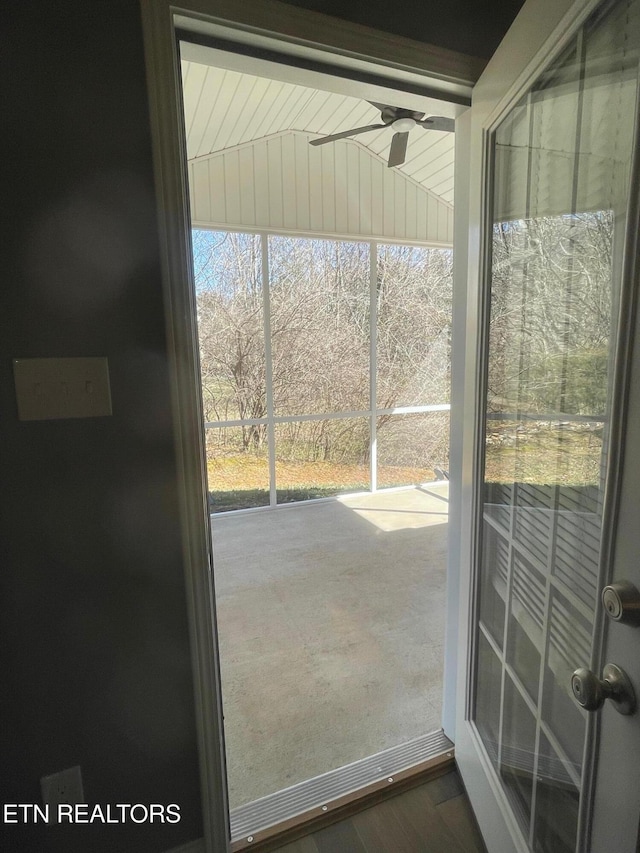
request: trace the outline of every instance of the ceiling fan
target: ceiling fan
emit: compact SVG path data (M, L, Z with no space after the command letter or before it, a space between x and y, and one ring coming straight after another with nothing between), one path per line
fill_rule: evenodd
M441 116L431 116L424 118L425 113L373 102L368 102L380 110L382 123L364 126L323 137L310 141L311 145L317 146L362 133L389 127L395 131L391 144L387 167L392 167L400 165L405 161L409 132L416 126L420 126L425 129L453 132L455 125L454 119Z

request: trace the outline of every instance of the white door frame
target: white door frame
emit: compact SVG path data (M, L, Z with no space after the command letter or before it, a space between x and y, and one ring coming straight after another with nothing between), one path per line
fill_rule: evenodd
M481 63L462 54L400 38L341 21L339 28L331 18L269 0L188 0L178 8L168 0L141 0L150 110L173 420L176 439L177 474L194 686L206 853L225 853L230 848L223 729L204 448L202 407L192 271L187 164L182 116L182 94L176 29L215 34L238 44L274 48L281 54L313 60L320 65L314 70L294 69L297 83L303 75L309 84L339 68L337 83L344 94L376 98L383 102L415 104L417 97L426 109L456 118L469 104L472 86L481 70ZM445 730L453 731L455 709L457 601L450 596L448 641L445 653ZM449 585L457 590L456 566L449 566ZM457 482L451 483L455 501Z

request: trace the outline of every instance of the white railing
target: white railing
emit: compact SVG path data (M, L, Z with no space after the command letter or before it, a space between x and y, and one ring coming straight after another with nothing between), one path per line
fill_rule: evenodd
M369 422L369 442L370 480L369 491L374 492L378 491L377 480L378 461L377 444L377 419L381 416L437 413L450 411L450 404L436 404L361 410L280 416L273 413L272 407L268 406L271 410L266 417L215 421L207 421L204 425L206 430L222 429L226 428L263 425L267 427L267 454L269 471L270 493L269 507L278 506L277 497L276 452L275 428L278 424L358 418L367 418Z

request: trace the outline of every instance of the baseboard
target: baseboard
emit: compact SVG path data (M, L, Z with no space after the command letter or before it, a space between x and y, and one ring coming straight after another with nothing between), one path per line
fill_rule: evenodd
M205 843L203 837L194 841L188 842L184 844L167 851L165 853L205 853Z

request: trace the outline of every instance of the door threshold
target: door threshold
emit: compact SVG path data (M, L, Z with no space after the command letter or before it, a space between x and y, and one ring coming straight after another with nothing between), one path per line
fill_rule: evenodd
M246 804L232 810L230 814L232 853L250 850L268 851L328 824L368 807L378 801L448 771L454 762L454 745L440 729L428 734Z

